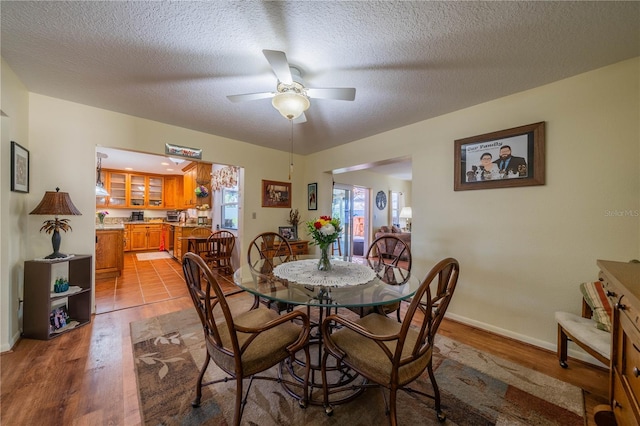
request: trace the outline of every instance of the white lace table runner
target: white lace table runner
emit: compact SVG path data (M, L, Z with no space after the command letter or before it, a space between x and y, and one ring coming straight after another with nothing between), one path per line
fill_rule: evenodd
M297 261L287 262L276 266L273 271L274 275L283 279L301 284L307 285L333 287L340 287L364 284L374 279L376 275L374 271L367 266L339 260L331 260L332 271L318 271L317 267L319 259L308 259Z

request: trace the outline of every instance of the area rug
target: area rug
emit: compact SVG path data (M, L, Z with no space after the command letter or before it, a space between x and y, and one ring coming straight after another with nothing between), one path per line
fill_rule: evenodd
M442 336L437 336L434 354L435 376L441 391L442 407L449 425L584 425L584 403L581 389L569 384L483 352ZM195 395L195 382L205 355L201 326L194 308L131 323L131 331L141 413L145 425L233 425L235 386L233 381L209 386L203 390L202 405L194 409L190 404ZM304 410L277 382L257 381L252 385L242 419L242 425L361 425L386 424L384 396L379 389L369 389L351 402L335 406L333 416L326 416L321 406L311 405ZM398 424L403 425L438 425L432 400L400 392L398 396ZM432 388L426 371L417 381L415 388L430 392ZM223 377L221 370L211 361L206 379ZM277 371L275 367L266 373L276 377Z
M136 255L137 260L140 261L156 260L161 259L170 259L173 257L167 252L164 251L160 252L138 253Z

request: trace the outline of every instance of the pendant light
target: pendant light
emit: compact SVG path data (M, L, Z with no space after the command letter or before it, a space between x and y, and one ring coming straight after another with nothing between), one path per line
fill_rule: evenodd
M97 151L97 173L96 188L95 193L96 191L96 196L101 197L109 196L108 191L104 187L104 185L101 179L101 162L103 158L108 158L107 154L102 153Z

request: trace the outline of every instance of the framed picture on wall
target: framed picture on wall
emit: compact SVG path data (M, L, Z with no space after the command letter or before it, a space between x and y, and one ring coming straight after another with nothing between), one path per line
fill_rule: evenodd
M262 207L268 207L291 208L291 183L287 182L280 182L276 181L262 180Z
M545 121L532 124L457 140L455 141L454 160L454 191L539 185L545 185Z
M28 193L29 191L29 151L17 143L13 141L11 143L11 191L17 192Z
M317 183L311 183L309 184L308 185L308 210L317 210Z

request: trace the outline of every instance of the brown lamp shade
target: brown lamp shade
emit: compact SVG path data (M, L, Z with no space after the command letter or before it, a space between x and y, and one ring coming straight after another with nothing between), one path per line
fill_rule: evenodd
M51 191L47 191L39 204L30 214L43 215L82 215L72 202L68 193L64 192L60 192L58 187L55 192Z

